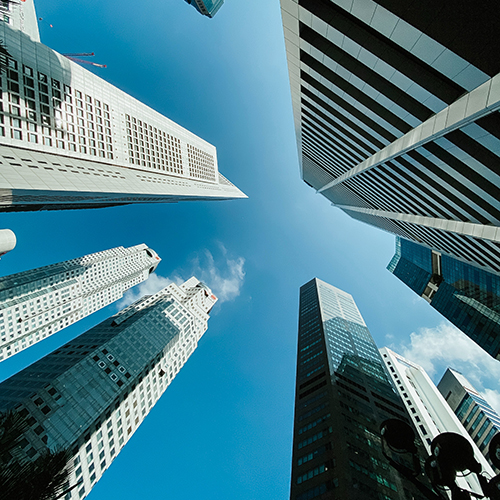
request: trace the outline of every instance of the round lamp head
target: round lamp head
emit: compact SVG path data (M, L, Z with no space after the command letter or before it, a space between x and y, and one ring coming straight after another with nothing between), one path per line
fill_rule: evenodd
M456 471L448 469L442 470L438 462L434 456L430 456L426 459L424 467L425 474L429 479L433 485L444 486L451 488L455 483L456 475Z
M490 440L488 451L489 449L489 455L490 459L494 465L497 469L500 469L500 433L498 433Z
M381 435L391 450L399 453L406 452L416 452L415 439L415 434L410 425L403 421L398 419L389 419L382 422L380 429Z
M477 473L481 471L481 465L475 460L472 446L468 440L462 436L458 434L450 432L446 432L439 435L431 442L431 453L439 465L442 470L449 469L455 472L468 470Z

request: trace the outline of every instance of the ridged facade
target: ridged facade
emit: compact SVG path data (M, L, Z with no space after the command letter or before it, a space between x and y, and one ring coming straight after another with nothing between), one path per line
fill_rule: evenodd
M403 237L500 273L500 75L500 60L495 56L500 45L496 35L499 6L494 0L483 3L480 8L472 2L438 3L422 0L407 2L387 0L281 0L282 13L301 173L303 180L352 217Z

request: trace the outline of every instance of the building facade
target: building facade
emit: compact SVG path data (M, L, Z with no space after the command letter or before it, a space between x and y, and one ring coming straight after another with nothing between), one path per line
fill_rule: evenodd
M37 41L34 35L5 22L0 24L0 35L6 54L2 53L0 133L0 158L2 165L0 176L0 211L18 211L107 207L132 203L171 202L190 200L217 200L246 197L243 193L219 173L215 147L67 58Z
M500 431L500 417L498 414L463 375L456 371L448 368L437 387L440 392L481 451L489 459L488 445L495 434Z
M500 360L500 276L482 268L431 249L425 246L396 237L396 252L388 267L390 271L426 301L491 355Z
M193 277L180 286L172 284L153 296L146 296L0 384L0 411L14 410L25 418L29 426L20 445L23 457L34 460L47 448L71 449L73 471L69 480L68 488L78 484L65 498L80 499L86 496L128 441L197 346L198 341L207 329L208 314L217 300L208 287Z
M380 423L389 418L398 418L410 422L407 413L386 372L381 357L352 296L316 278L300 287L299 327L291 489L291 500L347 498L351 500L376 498L381 500L423 498L390 467L381 450Z
M431 451L430 444L435 437L444 432L451 432L462 435L469 441L473 449L475 458L481 463L482 471L492 478L495 474L490 464L480 450L423 368L419 365L406 359L400 355L385 347L379 350L383 360L395 386L429 455ZM482 489L477 479L473 474L465 477L459 477L457 482L460 486L481 495Z
M100 309L121 298L128 289L146 280L156 268L160 260L155 251L142 244L127 248L119 247L0 278L0 361L4 360Z
M392 0L281 0L282 13L301 175L304 181L352 217L495 272L500 272L500 177L499 173L500 139L500 62L494 54L500 43L495 34L500 7L496 1L488 0L481 9L469 2L436 4L428 0L417 0L409 4Z
M192 5L197 11L206 16L212 19L218 11L222 6L225 0L185 0L187 3Z

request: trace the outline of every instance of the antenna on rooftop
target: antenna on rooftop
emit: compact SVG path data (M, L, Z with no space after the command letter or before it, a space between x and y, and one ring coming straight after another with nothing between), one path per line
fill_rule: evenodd
M95 55L93 51L92 53L73 53L63 54L65 57L73 61L78 63L91 65L95 67L106 68L107 66L108 65L99 64L89 60L81 59L81 57L92 57Z

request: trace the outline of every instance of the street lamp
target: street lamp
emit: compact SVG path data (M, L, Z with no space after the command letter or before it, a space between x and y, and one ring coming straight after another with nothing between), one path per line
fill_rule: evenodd
M477 498L488 498L492 500L500 500L500 474L489 480L481 474L482 470L480 463L475 459L473 449L469 441L459 434L448 432L437 435L431 443L431 455L426 458L424 469L425 474L433 486L433 490L424 485L418 478L421 473L420 463L415 444L415 434L411 426L402 420L394 419L388 419L381 424L382 448L383 453L391 465L416 486L428 499L435 500L449 498L442 493L449 489L452 500L471 500L471 495ZM465 490L456 483L457 474L466 472L476 475L482 490L482 495ZM500 434L496 434L489 444L489 451L492 462L496 467L500 469ZM411 454L413 467L411 468L398 462L386 452L386 447L392 452L398 455L405 454Z

